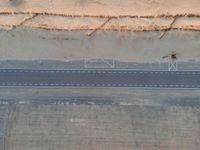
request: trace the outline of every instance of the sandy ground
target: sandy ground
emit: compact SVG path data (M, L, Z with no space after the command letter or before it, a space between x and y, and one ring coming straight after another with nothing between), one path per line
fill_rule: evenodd
M123 88L97 88L93 89L89 88L56 88L58 89L52 88L17 88L19 89L13 88L1 88L0 90L1 100L12 101L23 101L28 102L32 100L37 101L43 101L47 101L51 99L54 100L64 99L70 97L80 98L81 97L88 99L94 97L102 99L109 101L111 99L114 103L123 104L135 105L154 106L168 105L173 106L183 106L184 104L188 106L200 106L199 97L200 95L199 90L178 90L164 89L159 90L145 89Z
M142 150L186 150L191 149L196 150L200 148L199 141L200 137L199 134L199 108L189 107L141 107L127 106L123 107L117 106L91 106L83 105L79 106L75 105L41 105L37 106L25 105L18 105L9 111L8 120L7 125L11 127L6 131L5 150L45 150L49 149L50 150L54 149L61 150L65 149L72 150L78 149L87 150L131 150L135 149Z
M151 150L187 150L191 148L195 150L199 149L200 145L199 141L200 137L199 126L200 120L199 116L200 110L199 95L199 90L153 90L131 89L105 89L103 88L91 89L6 89L1 88L0 93L1 97L0 114L6 118L0 122L0 126L6 125L4 136L5 137L2 141L5 150L38 150L55 149L60 150L67 149L72 150L76 149L91 150L131 150L135 149L142 150L146 149ZM74 98L74 103L69 104L67 98ZM89 101L91 104L83 104L83 101ZM48 103L49 99L54 100L53 103ZM84 98L80 101L78 97ZM30 103L31 99L35 103ZM5 103L10 101L9 105Z
M200 57L200 53L199 49L200 45L199 40L200 40L200 36L199 32L189 31L171 31L167 32L165 36L160 40L160 32L145 32L139 33L100 31L92 36L87 36L85 31L67 31L63 32L57 31L48 31L40 29L24 29L18 28L9 32L5 31L0 31L0 60L39 60L43 59L50 60L58 60L63 61L74 60L91 59L95 58L112 59L121 61L140 62L168 62L168 59L164 59L161 57L168 55L173 51L177 53L177 56L180 61L196 60L198 61Z
M7 1L1 0L0 3L0 34L0 60L57 60L61 61L104 58L102 59L113 59L121 61L144 62L159 62L168 61L161 58L168 55L173 51L177 53L178 58L182 61L195 60L199 61L200 55L199 49L200 13L199 7L200 3L198 0L185 1L159 0L127 0L122 2L121 0L64 0L51 0L42 2L38 0L19 0Z
M90 17L71 17L44 15L40 15L36 16L32 14L7 14L5 15L0 15L0 28L10 31L17 27L28 28L32 29L33 28L37 28L49 30L73 31L84 30L89 33L93 32L97 30L122 31L139 32L154 31L177 30L189 30L200 31L200 21L199 17L188 17L166 18L132 18L128 17L118 18L113 18L108 21L108 18ZM170 24L174 21L173 25Z
M94 30L98 28L102 30L145 31L151 31L175 29L190 30L200 30L199 24L200 24L199 18L200 14L199 8L200 4L199 0L185 1L177 1L175 2L171 0L164 1L152 0L133 1L129 0L123 1L110 0L106 1L92 0L62 0L56 1L54 0L42 2L38 0L20 0L6 1L0 0L0 27L4 29L11 30L17 27L21 27L40 28L54 30Z
M105 16L148 16L169 15L173 15L182 14L182 15L193 14L200 15L200 4L199 0L176 0L178 1L170 0L127 0L123 1L119 0L50 0L46 1L34 0L14 0L14 2L10 2L9 0L0 0L0 12L18 12L33 13L31 12L44 13L60 14L69 15L74 15Z

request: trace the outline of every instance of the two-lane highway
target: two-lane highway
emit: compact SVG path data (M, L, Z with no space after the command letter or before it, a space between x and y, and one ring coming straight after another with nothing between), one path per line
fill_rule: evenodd
M125 70L36 70L14 69L0 69L0 86L5 87L16 87L20 86L35 87L39 86L46 87L135 87L156 88L200 88L200 71L170 71L172 72L166 71L147 71Z

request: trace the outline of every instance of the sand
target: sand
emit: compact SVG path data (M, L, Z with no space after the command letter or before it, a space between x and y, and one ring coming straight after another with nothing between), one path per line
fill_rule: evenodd
M171 15L175 15L179 14L180 15L191 14L200 15L200 4L199 0L175 0L177 1L171 0L127 0L124 1L120 0L50 0L46 1L36 0L13 0L17 2L11 2L7 0L0 0L0 12L8 12L12 13L12 12L35 13L50 13L55 14L72 15L72 16L76 15L101 16L148 16Z
M0 59L5 60L9 59L16 60L38 60L42 59L59 60L63 61L70 60L91 59L96 58L113 59L122 61L145 62L159 62L164 61L162 57L169 54L173 51L177 52L180 60L199 60L200 56L199 47L200 15L200 2L197 0L184 1L160 0L128 0L124 1L118 0L55 0L48 1L30 0L16 0L13 2L8 1L0 1L0 29L3 29L0 33L1 40L0 43Z

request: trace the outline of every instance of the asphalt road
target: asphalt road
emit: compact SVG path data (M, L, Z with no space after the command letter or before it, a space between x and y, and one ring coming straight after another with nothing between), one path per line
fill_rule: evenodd
M145 71L123 70L30 70L8 69L0 69L0 86L4 87L6 86L10 87L12 86L16 87L20 86L27 87L39 87L37 86L46 87L141 87L152 88L150 87L159 88L200 88L200 71L176 71L172 72L164 71Z

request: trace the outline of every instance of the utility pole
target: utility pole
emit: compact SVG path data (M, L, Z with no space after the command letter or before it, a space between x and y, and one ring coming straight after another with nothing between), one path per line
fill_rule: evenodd
M170 58L169 62L168 63L168 71L178 71L177 57L177 54L174 52L172 52L172 53L166 56L163 56L163 58Z

